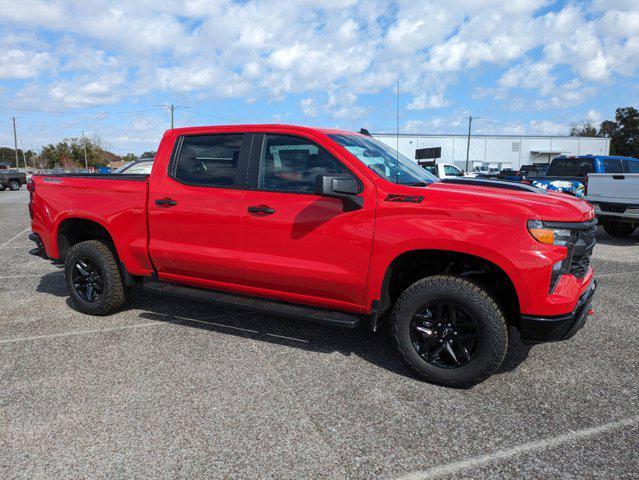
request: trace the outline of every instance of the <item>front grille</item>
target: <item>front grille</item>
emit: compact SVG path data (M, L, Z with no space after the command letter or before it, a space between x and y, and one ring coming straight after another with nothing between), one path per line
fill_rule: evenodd
M587 273L590 262L590 258L592 254L596 241L597 226L596 225L583 229L574 229L573 234L575 239L572 249L572 259L569 270L569 273L573 275L577 278L583 278Z

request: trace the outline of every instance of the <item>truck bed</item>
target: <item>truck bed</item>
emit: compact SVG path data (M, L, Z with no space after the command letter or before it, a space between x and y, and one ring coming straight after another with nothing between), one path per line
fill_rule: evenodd
M68 221L73 222L82 221L93 222L112 233L112 239L120 259L129 273L136 275L150 274L152 270L147 250L148 236L147 215L148 175L138 174L121 175L107 174L47 174L49 175L33 175L31 188L32 202L30 210L33 217L33 231L40 236L47 256L53 259L60 259L63 255L64 244L60 242L60 235L69 223L64 223L67 218L82 219Z

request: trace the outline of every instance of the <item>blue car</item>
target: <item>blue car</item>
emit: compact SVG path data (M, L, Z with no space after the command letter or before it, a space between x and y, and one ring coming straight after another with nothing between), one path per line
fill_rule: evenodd
M537 178L531 184L543 189L563 192L578 197L584 197L587 192L588 173L639 173L639 159L630 157L612 156L599 156L588 155L584 156L562 156L554 158L551 162L545 176Z

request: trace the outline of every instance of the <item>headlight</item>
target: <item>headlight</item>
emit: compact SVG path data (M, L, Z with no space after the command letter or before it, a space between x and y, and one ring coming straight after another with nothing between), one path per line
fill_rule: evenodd
M529 220L527 223L527 227L529 232L537 241L541 243L565 246L569 246L572 242L572 233L570 229L552 228L545 226L543 222L539 220Z
M572 260L574 239L573 238L573 233L570 229L549 227L539 220L529 220L527 223L528 230L532 237L541 243L567 247L566 257L553 265L551 275L549 287L549 293L552 293L558 281L561 276L569 273Z

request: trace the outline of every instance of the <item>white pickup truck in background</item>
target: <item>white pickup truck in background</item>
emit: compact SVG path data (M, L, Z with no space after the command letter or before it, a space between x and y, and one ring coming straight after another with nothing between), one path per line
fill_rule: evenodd
M600 223L608 234L618 237L629 237L639 225L639 174L619 173L609 174L588 174L588 188L586 200L595 206L595 210Z

